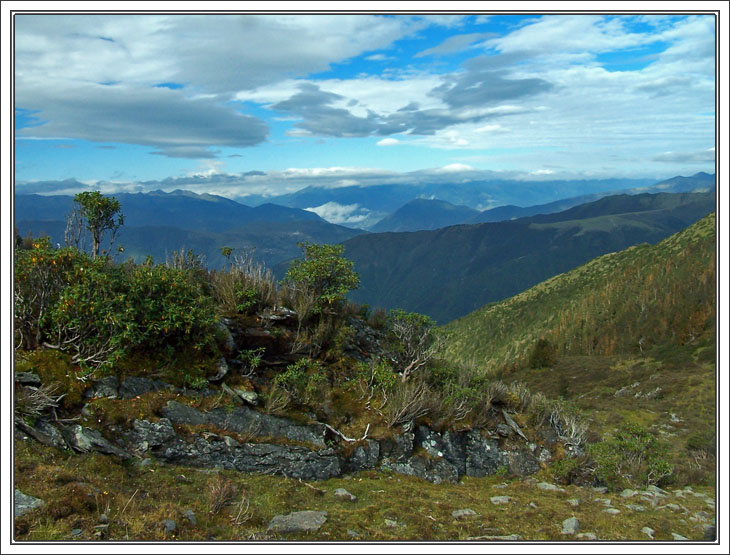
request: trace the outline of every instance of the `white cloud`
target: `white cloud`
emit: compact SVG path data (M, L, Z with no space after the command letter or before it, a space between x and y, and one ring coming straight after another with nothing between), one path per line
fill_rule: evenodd
M393 138L386 138L381 140L376 143L377 146L390 146L395 145L400 143L401 142L397 139Z
M342 205L335 202L330 202L316 207L305 208L305 210L315 213L328 222L341 225L353 225L366 221L370 215L370 211L362 207L358 204L346 205Z
M469 171L473 171L474 169L472 166L464 164L458 163L454 163L445 166L436 170L442 173L451 173Z

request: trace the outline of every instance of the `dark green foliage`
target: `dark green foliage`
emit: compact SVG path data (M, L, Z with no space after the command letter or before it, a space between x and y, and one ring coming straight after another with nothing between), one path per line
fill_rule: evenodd
M301 242L300 246L304 255L304 259L297 259L292 262L282 282L303 295L311 296L313 300L312 314L321 314L325 312L338 312L347 293L359 286L359 277L353 270L353 262L343 257L344 249L343 245L321 245Z
M121 203L113 197L105 197L98 191L77 193L74 197L74 214L80 218L79 223L92 234L92 255L95 259L99 255L99 251L104 234L109 231L113 241L118 229L124 222L124 217L121 211Z
M430 317L416 313L409 313L399 308L390 312L387 323L388 357L391 361L395 370L399 373L404 381L412 374L424 368L439 352L443 344L442 339L435 328L435 322Z
M316 400L320 400L326 380L325 369L321 363L315 360L304 358L294 363L287 366L286 371L278 375L274 379L274 385L284 389L294 400L303 405L308 405Z
M542 368L551 367L556 362L557 354L555 347L547 340L542 337L537 343L530 357L530 366L533 368Z
M617 431L612 438L590 445L589 452L596 464L596 476L608 486L618 489L631 485L638 486L657 485L667 480L673 472L672 466L666 458L668 450L668 445L659 441L653 434L640 425L633 423L627 423Z

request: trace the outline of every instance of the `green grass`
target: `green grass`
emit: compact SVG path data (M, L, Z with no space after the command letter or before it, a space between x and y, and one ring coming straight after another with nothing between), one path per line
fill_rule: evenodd
M672 531L694 540L702 539L701 524L687 517L701 511L713 513L702 498L687 494L682 499L671 494L659 504L676 503L688 509L689 514L656 508L641 502L570 485L562 492L543 492L528 480L506 480L498 477L466 478L460 483L435 485L415 478L382 472L366 472L321 482L305 483L298 480L228 471L217 472L157 464L144 469L101 455L72 455L20 440L16 442L15 475L17 489L47 501L44 506L15 521L16 540L69 540L73 529L82 529L80 540L92 540L101 515L106 513L109 523L109 540L160 540L219 541L263 540L354 541L347 531L357 532L356 540L371 541L425 540L458 541L486 535L520 534L525 540L563 540L561 522L574 515L581 521L581 532L593 532L601 540L648 540L640 531L645 525L655 529L655 540L672 540ZM266 531L272 516L302 510L326 510L327 521L317 533L276 536ZM230 503L213 514L208 492L215 479L230 483L233 493ZM334 489L343 487L359 498L354 503L335 500ZM165 537L161 524L164 519L174 519L179 527L174 537ZM458 521L451 516L452 510L471 508L478 516ZM605 507L594 499L608 498L622 513L612 516L602 511ZM513 499L508 505L492 505L490 497L505 494ZM243 497L247 520L234 524ZM192 526L182 516L188 508L194 512L198 525ZM646 506L645 512L633 512L624 507L628 502ZM385 519L396 520L401 526L394 528L386 526ZM536 478L551 481L548 471L544 469ZM694 491L713 495L708 487L694 487ZM582 500L577 508L567 503L571 497Z

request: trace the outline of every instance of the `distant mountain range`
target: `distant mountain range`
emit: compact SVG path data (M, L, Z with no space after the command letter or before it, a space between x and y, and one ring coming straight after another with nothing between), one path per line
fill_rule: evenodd
M424 199L414 199L403 206L370 228L370 232L408 231L431 230L461 223L479 214L479 211L463 206L457 206L445 201Z
M356 271L361 275L361 288L351 293L352 300L385 308L399 308L427 314L443 324L488 303L509 297L555 275L569 270L598 256L644 242L654 243L691 224L715 209L714 192L702 193L670 193L623 195L608 197L558 213L502 222L453 226L432 231L359 235L345 242L345 255L354 261Z
M223 197L208 194L200 195L186 191L154 192L133 194L121 193L113 195L119 202L126 221L119 231L115 246L123 246L125 250L122 259L132 258L140 262L149 254L157 261L163 261L174 252L184 249L203 255L208 266L214 268L222 266L226 261L220 252L220 247L227 246L236 249L234 253L253 252L255 257L269 266L297 257L301 251L297 246L297 242L338 243L363 232L328 223L313 212L270 204L250 207ZM54 243L64 244L65 218L72 208L73 196L15 195L15 225L22 236L30 232L35 236L48 234Z

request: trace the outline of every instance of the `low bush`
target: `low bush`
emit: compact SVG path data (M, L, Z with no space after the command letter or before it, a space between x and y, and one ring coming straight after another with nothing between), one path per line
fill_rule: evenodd
M597 477L608 486L618 489L630 486L638 486L659 485L667 480L673 474L673 468L667 459L668 445L660 441L641 425L633 423L627 423L617 431L612 438L590 445L589 452L595 462L596 472Z
M320 362L306 358L302 358L296 362L287 366L286 371L276 376L273 383L284 390L297 402L302 405L309 405L314 401L322 398L325 393L326 379L323 366Z

